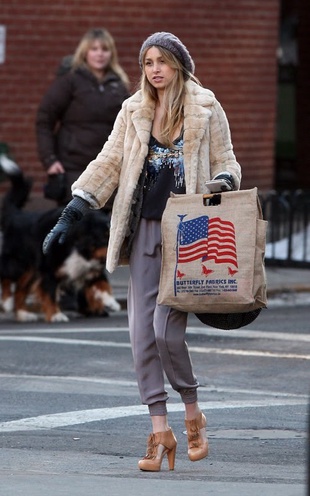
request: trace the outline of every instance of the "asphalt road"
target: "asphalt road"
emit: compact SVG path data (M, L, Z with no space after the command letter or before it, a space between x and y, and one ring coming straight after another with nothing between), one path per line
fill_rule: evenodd
M17 323L7 317L0 320L0 496L102 495L131 496L139 494L181 496L190 494L234 496L302 496L306 495L308 446L307 431L310 386L309 381L310 343L309 304L301 302L286 305L276 301L250 325L237 331L220 331L203 326L194 316L190 318L187 339L191 352L195 371L201 385L199 392L200 402L207 417L211 454L203 461L192 463L187 459L183 407L177 394L167 385L170 398L168 407L170 421L178 440L176 469L169 473L165 459L160 473L139 472L136 462L144 455L150 423L146 407L141 405L136 385L129 342L126 311L105 318L83 319L73 315L67 324Z

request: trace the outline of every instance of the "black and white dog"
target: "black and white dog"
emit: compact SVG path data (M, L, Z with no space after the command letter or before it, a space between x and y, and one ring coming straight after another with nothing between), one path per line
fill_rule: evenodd
M103 211L92 211L73 227L64 244L60 245L56 243L50 253L45 256L42 252L42 244L45 237L57 221L61 213L61 209L57 208L41 212L27 211L24 207L30 195L32 183L15 163L5 156L0 155L0 166L10 182L10 187L3 199L1 216L2 246L0 257L0 270L2 305L4 312L14 311L17 321L38 320L41 312L47 322L63 322L69 320L62 307L62 293L68 290L76 296L76 310L85 315L108 315L108 311L120 311L120 305L113 296L105 268L105 264L109 232L109 218ZM30 294L32 295L34 311L29 309Z

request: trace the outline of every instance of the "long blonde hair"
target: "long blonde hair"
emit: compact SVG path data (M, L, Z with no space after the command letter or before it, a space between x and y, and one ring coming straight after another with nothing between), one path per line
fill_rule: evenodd
M182 126L184 118L184 114L183 112L186 89L185 83L186 79L191 79L200 85L199 80L192 74L188 72L174 54L168 50L159 46L156 46L160 52L166 64L176 70L175 75L170 84L165 89L164 100L165 108L165 112L161 122L161 140L163 144L170 147L174 147L173 138L176 131L178 129ZM150 100L154 102L158 102L158 96L157 91L150 83L147 78L144 70L146 53L150 47L147 47L142 56L142 73L140 81L140 86L143 96L146 100Z
M87 68L86 59L87 53L93 42L99 40L102 46L108 49L111 53L111 58L107 69L112 71L120 78L127 88L129 88L129 79L125 71L123 70L118 61L118 56L116 47L115 42L111 34L106 29L102 28L92 28L83 36L78 45L72 59L72 69L75 70L78 68Z

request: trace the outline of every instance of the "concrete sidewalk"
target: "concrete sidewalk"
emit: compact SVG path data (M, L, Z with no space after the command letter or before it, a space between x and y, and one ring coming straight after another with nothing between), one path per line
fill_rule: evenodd
M276 293L287 292L310 292L310 269L302 268L295 268L273 267L266 267L267 281L267 288L268 296L271 296Z

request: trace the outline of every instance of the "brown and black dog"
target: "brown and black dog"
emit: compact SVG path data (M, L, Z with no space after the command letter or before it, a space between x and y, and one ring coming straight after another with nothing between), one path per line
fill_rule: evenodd
M58 208L42 212L27 211L24 207L31 190L31 182L15 163L15 167L5 167L5 173L10 181L10 189L4 196L1 215L2 245L0 257L0 270L2 305L4 312L14 311L17 321L39 320L41 312L47 322L63 322L69 320L62 307L62 294L69 290L75 297L77 312L86 315L108 315L109 311L120 311L120 305L113 296L105 268L106 253L109 235L109 217L102 211L92 211L73 227L63 245L55 244L47 256L42 254L42 244L45 237L57 221L62 211ZM31 294L36 311L30 311L29 302Z

